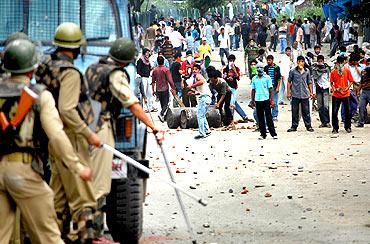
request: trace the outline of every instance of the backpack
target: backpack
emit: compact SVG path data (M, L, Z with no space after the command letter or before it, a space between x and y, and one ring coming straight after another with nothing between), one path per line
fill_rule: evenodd
M20 103L22 101L21 97L25 86L18 83L12 82L10 78L6 78L2 81L0 81L0 121L1 126L0 131L0 157L4 155L19 152L27 153L33 156L33 160L31 164L33 169L38 173L42 175L44 174L43 165L48 164L48 139L42 127L40 117L40 107L38 103L32 104L24 103L26 104ZM39 96L46 88L42 85L36 84L28 87L32 92Z
M118 118L122 108L122 103L118 99L114 97L110 90L109 85L110 84L109 77L111 73L117 70L121 71L125 73L128 78L129 76L124 69L118 67L112 63L108 62L107 58L101 58L98 63L93 64L88 67L85 73L85 77L88 84L90 94L93 101L98 101L101 105L101 115L105 115L109 112L112 116L113 120L114 119ZM97 127L100 127L102 121L99 118Z
M77 108L77 110L82 120L93 130L95 129L101 108L101 106L97 103L92 100L89 94L88 84L79 70L72 65L69 61L63 57L58 57L54 54L44 56L35 74L35 78L37 83L45 85L47 89L51 92L54 98L56 103L56 107L58 108L58 104L60 87L60 74L67 69L73 69L77 71L80 75L81 83L81 89L79 101Z

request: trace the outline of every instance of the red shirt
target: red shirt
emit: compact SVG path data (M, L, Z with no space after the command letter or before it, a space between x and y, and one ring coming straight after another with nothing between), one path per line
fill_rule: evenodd
M173 82L172 76L170 70L163 65L159 65L158 67L153 70L152 75L152 83L153 81L156 85L156 91L165 91L169 90L169 84L171 88L171 89L175 90L176 89Z
M350 92L349 88L351 83L353 82L353 78L349 69L347 68L343 68L343 74L341 77L338 73L338 71L339 70L335 69L330 73L330 82L335 90L336 88L340 88L345 91L334 91L332 95L337 98L343 98L348 97L350 96Z
M182 73L185 77L185 79L186 79L190 78L193 72L192 68L194 63L193 64L189 64L186 60L182 62L181 67L180 69Z

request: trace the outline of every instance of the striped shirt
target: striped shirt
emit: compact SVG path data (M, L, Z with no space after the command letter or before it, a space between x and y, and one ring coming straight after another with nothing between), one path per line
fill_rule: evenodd
M268 69L267 74L270 76L272 84L275 86L276 85L275 82L275 66L273 65L274 66L269 66Z
M286 39L287 32L287 28L282 26L283 27L279 27L279 39L285 38Z

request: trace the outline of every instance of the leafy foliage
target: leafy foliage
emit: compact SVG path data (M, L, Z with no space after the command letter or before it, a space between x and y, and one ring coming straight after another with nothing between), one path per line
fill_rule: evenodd
M141 6L144 2L146 0L129 0L129 2L131 6L133 9L133 11L138 12L140 12Z
M206 12L209 8L221 6L227 2L224 0L188 0L188 3L189 7L195 8L199 10L201 15L204 16Z

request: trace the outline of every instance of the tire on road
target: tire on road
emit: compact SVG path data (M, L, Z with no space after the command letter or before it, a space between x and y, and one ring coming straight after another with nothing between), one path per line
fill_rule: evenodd
M138 244L142 234L143 222L143 198L144 194L143 179L137 178L124 178L126 179L112 180L111 192L107 197L106 213L107 217L107 225L114 240L123 244Z

